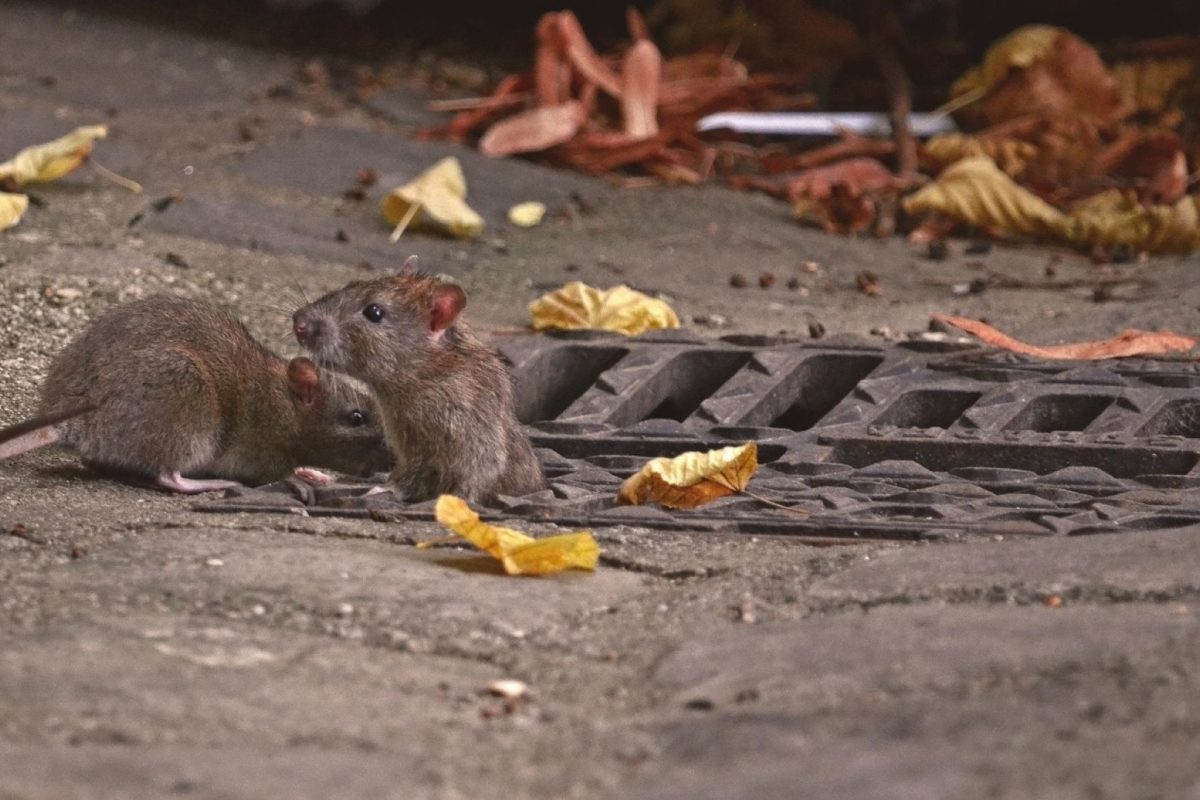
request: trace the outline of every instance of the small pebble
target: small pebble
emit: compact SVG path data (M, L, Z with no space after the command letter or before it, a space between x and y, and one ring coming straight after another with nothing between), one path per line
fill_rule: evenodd
M735 273L730 276L729 283L732 288L746 288L749 284L749 280L743 273Z
M786 287L790 290L796 290L801 287L801 283L798 277L792 277L787 280Z
M771 272L765 272L760 274L758 281L760 288L768 289L774 286L776 282L776 275Z
M949 255L949 250L948 246L944 240L936 239L929 242L927 246L926 257L932 260L945 260Z
M342 617L346 617L350 616L355 612L355 608L352 604L345 602L342 603L337 606L337 614Z
M224 566L224 561L219 558L210 558L205 561L206 566L213 567L219 567Z
M513 679L503 679L493 681L487 685L486 690L489 694L509 700L516 700L526 695L528 688L524 682Z
M802 263L801 268L804 272L811 274L816 274L821 272L821 267L818 262L809 260Z
M824 325L818 321L813 321L809 323L808 328L810 338L817 339L823 338L826 334L826 329Z
M992 248L992 241L985 239L979 239L971 242L965 248L964 253L968 255L983 255L989 253Z

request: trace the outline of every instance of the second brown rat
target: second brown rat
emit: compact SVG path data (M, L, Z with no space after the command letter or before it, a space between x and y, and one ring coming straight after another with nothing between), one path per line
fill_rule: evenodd
M285 361L256 341L238 320L213 305L161 294L118 307L102 315L55 358L42 388L38 419L20 426L25 449L58 440L77 449L85 462L101 468L146 476L165 489L189 493L278 480L302 464L364 475L388 468L392 460L383 438L376 408L368 393L346 377L319 370L306 357ZM21 451L10 443L11 455Z
M296 338L311 351L319 364L341 370L367 383L381 408L387 440L397 458L390 482L410 501L420 501L448 492L473 502L488 503L499 494L522 495L546 487L541 467L515 415L510 375L499 355L482 343L459 317L467 298L461 287L418 272L412 258L399 273L370 281L354 282L323 297L296 312L293 319Z

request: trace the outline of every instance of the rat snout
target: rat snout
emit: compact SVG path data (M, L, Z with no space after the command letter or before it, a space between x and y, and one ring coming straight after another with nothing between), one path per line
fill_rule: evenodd
M293 317L293 331L297 340L302 345L311 347L320 337L323 327L320 319L297 312Z

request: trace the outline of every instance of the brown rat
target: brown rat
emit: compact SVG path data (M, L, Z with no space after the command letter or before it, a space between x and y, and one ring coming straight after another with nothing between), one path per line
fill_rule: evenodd
M466 293L458 286L415 271L415 256L396 274L369 281L354 282L298 310L293 317L295 335L321 365L347 372L369 385L380 408L387 440L398 460L389 480L409 501L427 500L441 493L453 493L470 501L488 503L498 494L526 494L546 487L541 467L515 415L510 376L499 355L482 343L458 317L466 303Z
M283 477L300 465L322 466L344 472L367 474L388 468L392 460L384 442L376 408L368 393L349 378L321 370L305 357L286 362L255 340L238 319L201 301L158 295L112 309L98 318L55 358L42 388L37 423L41 422L42 439L58 439L78 450L85 462L101 468L150 476L163 488L188 493L237 486L236 481L259 484ZM187 474L205 474L218 480L192 480Z

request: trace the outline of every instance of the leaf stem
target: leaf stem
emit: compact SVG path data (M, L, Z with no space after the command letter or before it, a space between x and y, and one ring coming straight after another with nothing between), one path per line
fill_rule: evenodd
M390 241L394 243L398 241L421 207L421 203L417 202L412 202L409 209L397 224L390 237Z
M792 513L803 516L809 516L811 512L806 509L787 506L744 489L740 493L750 497L764 504Z
M88 161L89 165L102 177L136 194L142 194L144 190L141 184L112 171L102 165L93 158L89 156Z

